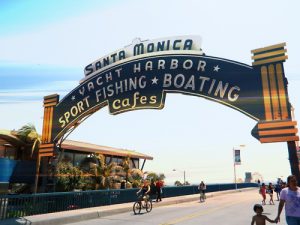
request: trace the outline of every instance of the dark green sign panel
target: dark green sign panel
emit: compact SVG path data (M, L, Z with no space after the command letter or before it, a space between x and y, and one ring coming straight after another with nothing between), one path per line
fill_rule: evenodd
M108 105L110 113L115 114L138 109L160 109L164 107L165 97L168 92L199 96L215 101L233 108L256 120L260 120L265 117L264 106L260 71L250 66L237 62L225 59L194 54L189 54L185 53L179 54L173 51L168 53L143 55L122 63L118 63L100 72L85 80L77 87L72 91L55 107L54 114L53 134L58 135L66 129L77 120L101 107Z
M226 59L203 55L201 47L201 38L185 36L145 41L136 40L131 45L99 59L85 67L85 77L80 84L60 101L57 94L44 96L44 116L42 142L39 153L39 157L47 157L55 155L59 140L63 141L69 132L76 128L87 117L100 109L108 105L109 111L113 115L137 109L163 109L167 93L178 93L202 97L230 107L243 113L258 122L250 134L262 143L287 142L291 161L292 174L296 174L299 181L300 176L296 151L296 141L299 141L297 122L292 120L291 107L288 95L287 80L284 73L283 63L287 59L285 43L283 43L252 50L252 66Z

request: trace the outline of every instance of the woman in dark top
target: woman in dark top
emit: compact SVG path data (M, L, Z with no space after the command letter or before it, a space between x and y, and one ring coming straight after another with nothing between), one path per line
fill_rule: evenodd
M267 193L269 194L270 198L270 199L269 203L274 205L273 196L273 188L274 190L272 183L269 183L268 187L267 188Z

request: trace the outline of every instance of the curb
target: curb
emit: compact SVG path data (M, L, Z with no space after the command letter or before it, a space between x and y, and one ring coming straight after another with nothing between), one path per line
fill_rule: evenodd
M75 210L44 214L24 217L15 219L11 219L0 221L0 225L55 225L60 225L94 219L113 215L132 211L133 202L121 204L88 208ZM161 207L163 206L172 205L189 202L195 201L199 200L199 194L192 194L194 195L189 195L166 198L161 202L153 204L153 208ZM257 188L245 188L243 189L222 191L207 193L206 196L207 198L211 198L216 196L238 192L250 191Z

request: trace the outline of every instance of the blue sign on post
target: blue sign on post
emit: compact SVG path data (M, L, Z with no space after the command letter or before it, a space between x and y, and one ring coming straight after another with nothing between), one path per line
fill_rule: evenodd
M234 149L234 161L235 165L241 165L241 161L240 150L236 149Z

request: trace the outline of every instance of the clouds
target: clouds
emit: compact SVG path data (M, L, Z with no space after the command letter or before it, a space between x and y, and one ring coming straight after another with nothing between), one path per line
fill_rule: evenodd
M78 81L84 76L81 69L74 68L54 67L56 68L41 65L15 64L6 64L2 63L0 66L0 78L1 82L0 97L0 103L2 104L6 103L30 101L42 101L43 97L55 93L59 93L60 95L64 95L78 85Z
M74 86L74 82L54 82L52 83L48 83L47 88L43 88L19 89L10 89L6 91L0 91L0 104L11 103L35 102L42 102L44 96L50 95L54 93L58 93L62 96L66 95L69 91L68 89L72 88ZM59 89L60 85L65 87Z

